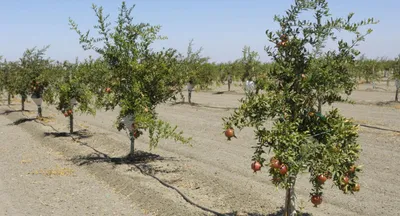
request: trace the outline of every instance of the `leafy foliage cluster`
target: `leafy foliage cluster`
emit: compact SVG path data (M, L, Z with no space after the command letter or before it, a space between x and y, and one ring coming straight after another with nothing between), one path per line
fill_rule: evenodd
M229 117L223 119L227 128L235 126L240 129L247 127L254 127L257 143L253 160L259 162L264 166L271 166L270 173L276 185L287 189L294 187L296 176L305 171L310 171L310 181L314 187L311 195L322 195L323 184L318 181L318 175L325 175L331 177L336 185L346 193L351 192L357 183L359 166L354 173L348 170L355 165L360 153L361 148L357 141L357 127L348 119L340 115L336 108L323 113L319 105L343 100L340 93L344 92L349 95L357 84L349 67L355 63L355 57L360 54L354 47L373 31L369 28L364 34L359 30L363 26L377 23L372 19L364 20L360 22L352 23L352 13L346 18L333 18L329 12L328 3L324 0L296 0L284 16L275 16L274 19L282 28L275 32L266 30L268 40L276 46L266 48L266 52L273 58L274 63L268 74L269 82L262 86L257 86L264 92L259 94L253 93L241 101L241 106ZM352 33L356 37L350 42L338 39L335 33L336 29ZM337 50L324 50L324 46L329 39L337 41ZM301 20L301 14L312 11L315 21ZM267 149L273 152L273 157L270 161L265 154ZM271 129L266 125L273 118L273 125ZM271 163L278 161L280 167L273 167ZM287 168L288 172L281 172L282 166ZM350 178L349 182L342 180L346 177Z

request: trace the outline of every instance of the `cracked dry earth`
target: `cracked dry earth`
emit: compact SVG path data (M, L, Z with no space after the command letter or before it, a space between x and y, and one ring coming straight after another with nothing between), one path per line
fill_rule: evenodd
M182 145L169 140L162 141L155 150L149 151L147 136L140 137L137 141L138 160L134 161L126 161L123 157L129 150L129 140L125 132L119 132L113 126L118 110L111 112L98 111L96 117L76 114L76 129L80 134L74 134L74 140L62 133L68 131L66 119L51 106L44 106L43 111L47 118L40 122L16 120L34 117L34 112L12 112L0 116L1 138L2 142L0 151L2 176L0 180L0 211L7 209L9 215L125 215L213 215L217 213L223 215L280 215L280 209L284 203L284 191L276 189L270 181L267 170L254 174L250 168L253 151L251 147L255 144L253 132L248 128L237 133L237 138L228 143L222 132L222 117L227 116L239 104L238 100L243 96L239 87L234 87L235 93L213 94L213 92L226 90L222 87L211 92L197 92L193 94L193 100L197 106L164 104L158 108L161 118L179 126L183 130L185 135L193 137L192 146ZM363 148L360 162L364 167L364 171L361 175L361 191L354 195L345 195L336 188L331 188L332 183L328 181L324 196L324 203L315 209L309 201L310 185L306 174L299 177L296 189L298 194L298 204L302 212L314 215L396 215L400 210L400 198L397 193L400 188L398 184L400 153L400 110L398 104L379 105L380 102L393 100L395 94L391 91L370 90L368 85L362 85L351 97L357 104L333 104L346 116L354 118L356 122L362 125L359 140ZM11 107L1 106L1 112L12 109L20 109L20 104L16 102ZM35 106L30 102L26 108L34 110ZM6 126L12 122L18 122L18 125Z

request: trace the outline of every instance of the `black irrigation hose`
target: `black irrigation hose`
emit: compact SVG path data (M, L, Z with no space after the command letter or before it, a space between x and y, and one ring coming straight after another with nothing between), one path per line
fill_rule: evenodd
M190 204L199 208L203 210L214 214L219 216L223 216L226 214L222 214L197 204L192 201L186 196L178 189L166 183L155 176L147 173L141 169L138 165L134 164L133 165L144 175L149 176L156 180L163 185L168 188L175 190L184 200ZM53 129L54 131L59 133L61 131L59 131L52 126L44 123L35 119L34 120L35 122L40 124L44 126L47 126ZM85 144L75 138L70 134L69 135L73 141L79 142L81 144ZM22 112L21 112L24 117L28 118L30 117L26 115ZM104 154L103 155L107 158L109 158L109 156ZM11 109L16 110L9 106L7 106Z
M183 199L192 205L197 207L203 210L214 214L219 216L223 216L226 214L222 214L207 208L201 206L197 204L192 201L180 191L176 188L166 183L155 176L147 173L143 171L140 167L135 164L132 164L144 175L145 175L149 176L153 178L166 187L170 188L174 190L179 194L180 194Z

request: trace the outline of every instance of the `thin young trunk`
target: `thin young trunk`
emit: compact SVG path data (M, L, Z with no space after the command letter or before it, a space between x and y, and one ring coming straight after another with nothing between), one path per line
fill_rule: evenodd
M396 92L395 97L395 101L398 102L398 96L400 85L400 81L397 79L395 79Z
M180 94L182 102L185 103L185 98L183 92L181 90Z
M70 134L73 134L74 130L73 119L74 121L73 114L70 114L69 119L70 123L69 121Z
M291 184L290 188L286 189L285 205L284 214L286 216L295 216L296 214L296 200L295 187L296 177L292 177L288 177L292 180L292 186Z
M321 113L322 113L322 101L319 97L318 99L318 112Z
M130 133L129 131L130 139L130 151L129 155L132 159L134 155L135 139L135 138L133 134L133 131L131 131Z
M42 109L41 105L38 105L38 117L41 118L42 118Z
M12 94L8 93L8 98L7 99L8 105L11 105L11 95Z
M232 83L228 82L228 91L230 91L230 88L231 84Z
M134 158L135 148L135 131L137 130L137 126L135 123L135 115L133 114L128 114L127 116L123 117L122 121L123 121L125 129L126 130L129 132L130 144L130 150L128 156L127 154L127 159L131 160L132 159ZM150 133L153 131L149 130Z
M21 110L24 111L25 111L25 104L26 96L24 95L22 95L21 100Z
M191 93L193 92L189 91L188 92L188 101L191 105Z

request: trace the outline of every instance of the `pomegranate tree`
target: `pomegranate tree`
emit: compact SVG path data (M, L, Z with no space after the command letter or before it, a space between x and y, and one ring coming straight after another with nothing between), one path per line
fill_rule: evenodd
M21 95L21 110L24 111L25 109L25 102L29 95L40 97L47 84L46 77L43 77L42 74L49 69L50 64L51 60L45 57L45 53L49 47L49 45L41 49L37 49L36 47L30 49L26 49L20 59L14 62L8 62L6 70L8 74L7 79L7 83L6 88L9 94L14 95ZM40 109L38 114L41 115L41 109Z
M91 37L88 30L86 34L79 30L77 24L70 18L70 27L79 35L80 43L84 50L92 50L101 55L99 59L88 61L88 68L91 78L87 85L96 95L96 105L111 110L119 107L119 113L116 126L120 130L124 128L129 131L131 146L129 156L134 156L135 139L139 137L142 131L148 131L150 142L150 148L156 147L160 139L171 138L186 144L191 140L183 136L181 131L177 132L177 127L159 119L156 110L157 105L165 102L173 97L178 91L179 83L175 80L181 80L181 67L180 56L175 49L164 49L160 51L154 51L150 46L157 40L166 38L159 35L160 26L154 26L147 23L136 23L132 15L133 7L128 7L125 2L122 2L114 27L103 12L103 7L92 6L98 21L94 27L98 32L98 37ZM135 132L136 128L140 131Z
M323 112L319 105L324 104L330 104L342 100L341 93L351 94L356 84L349 69L354 63L354 59L360 53L354 47L373 31L369 28L364 34L360 30L361 26L377 23L372 19L352 23L352 12L347 18L333 18L329 12L327 0L296 0L284 16L275 16L274 20L281 25L275 33L267 29L266 34L269 41L274 45L265 49L273 61L266 82L256 88L263 90L258 93L249 93L246 98L242 99L240 107L229 117L223 118L226 128L235 127L241 129L245 127L254 127L256 137L258 141L252 160L258 162L263 166L269 167L269 172L275 185L286 189L286 197L284 210L286 215L296 215L296 207L295 185L298 174L308 170L310 174L310 181L313 186L310 196L310 200L315 206L323 203L323 190L327 180L331 179L334 184L345 193L352 193L359 190L358 175L360 168L356 163L359 157L361 149L357 142L358 128L351 120L340 115L338 108ZM338 40L337 30L346 31L356 37L350 43L342 39ZM335 49L329 49L323 46L330 40L338 43ZM274 154L272 159L266 161L267 148ZM313 13L314 20L305 20L303 16L310 17L307 13ZM271 120L275 123L269 128L266 123Z
M398 98L400 87L400 55L398 55L395 59L393 65L393 74L395 81L396 92L395 93L395 101L398 102L399 102L399 96Z
M56 109L60 111L64 116L69 118L69 130L70 134L74 134L74 117L75 111L82 113L95 115L96 111L94 105L94 101L93 94L88 84L90 82L89 69L87 65L91 62L86 61L79 63L77 59L76 62L72 63L67 61L54 63L51 69L44 74L50 82L43 94L43 100L49 104L56 105Z
M181 99L184 104L185 100L185 96L183 95L183 91L188 90L188 100L191 104L192 93L195 87L205 88L212 84L212 80L208 80L212 75L212 70L207 69L209 58L202 56L203 47L201 47L197 50L193 50L193 40L190 40L187 50L186 56L179 55L180 66L179 70L177 70L175 75L176 77L174 85L176 86L175 89L179 92ZM171 98L176 101L177 99L175 95Z

